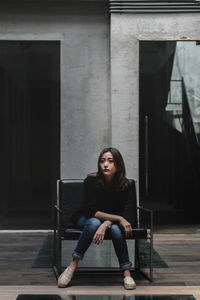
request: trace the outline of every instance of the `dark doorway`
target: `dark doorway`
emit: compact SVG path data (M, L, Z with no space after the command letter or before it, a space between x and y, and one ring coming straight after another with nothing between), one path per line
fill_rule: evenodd
M199 164L200 160L200 152L198 134L195 129L193 117L193 110L191 104L195 94L197 98L199 88L198 84L191 88L191 80L188 80L188 73L193 71L195 76L194 64L187 57L187 51L189 57L192 53L200 51L195 44L191 45L193 48L189 50L184 44L178 45L176 41L155 41L150 42L140 42L140 159L139 163L140 167L140 201L145 206L153 208L154 214L155 226L181 226L198 225L200 204L198 199L200 194L199 184L200 174Z
M51 228L53 223L53 217L52 204L56 196L56 179L59 178L60 168L60 43L56 41L0 41L0 115L1 159L0 178L1 192L0 225L0 229L44 229Z

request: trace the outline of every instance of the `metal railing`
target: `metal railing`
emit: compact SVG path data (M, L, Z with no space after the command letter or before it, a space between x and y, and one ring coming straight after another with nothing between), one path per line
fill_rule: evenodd
M178 118L182 129L182 133L184 134L187 147L187 151L190 162L191 167L192 165L193 172L195 172L200 175L200 143L198 135L197 135L193 120L192 112L190 106L188 97L184 80L184 78L180 78L182 79L175 80L171 80L171 83L174 83L180 85L175 87L175 95L171 95L173 94L172 88L172 84L169 93L168 101L168 105L175 106L172 110L176 113L174 117ZM180 107L178 111L176 107L178 103ZM176 100L173 99L175 98Z
M182 104L183 127L185 136L186 136L186 140L187 144L189 157L194 171L198 174L198 179L200 175L200 145L199 140L197 134L195 130L194 124L190 107L185 86L184 79L182 79L182 93L183 97Z
M184 79L182 79L182 107L183 123L185 132L191 141L193 145L198 145L199 147L199 140L195 129L191 111L187 95Z

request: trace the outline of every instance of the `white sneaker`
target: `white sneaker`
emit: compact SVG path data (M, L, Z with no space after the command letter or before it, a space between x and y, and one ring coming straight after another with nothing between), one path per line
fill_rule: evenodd
M126 276L124 279L124 288L129 290L130 289L136 289L136 284L134 280L131 276Z
M66 287L70 282L73 276L74 272L70 270L69 266L68 268L66 268L64 272L59 276L58 281L58 287Z

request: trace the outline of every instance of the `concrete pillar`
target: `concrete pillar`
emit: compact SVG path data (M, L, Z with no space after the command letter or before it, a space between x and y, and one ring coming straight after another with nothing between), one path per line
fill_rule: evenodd
M139 82L139 41L129 33L127 33L127 26L120 14L112 14L111 17L110 40L111 54L110 52L111 68L111 125L112 131L111 133L112 145L120 150L124 158L127 171L127 177L131 178L138 179L138 161L139 153L138 149L139 143L139 134L138 130L139 126L139 88L138 90Z

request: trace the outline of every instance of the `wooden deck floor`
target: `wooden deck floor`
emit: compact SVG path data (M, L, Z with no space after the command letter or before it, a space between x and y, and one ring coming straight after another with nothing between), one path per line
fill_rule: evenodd
M51 285L56 284L55 277L52 268L32 268L32 265L47 233L0 233L0 266L1 270L0 275L0 285L9 285L44 284ZM200 286L200 232L193 234L154 234L154 247L170 268L154 268L154 282L150 285L195 285ZM78 284L79 279L86 284L87 278L81 275L80 278L74 277L74 281ZM139 285L149 285L148 281L140 279L138 282ZM118 277L114 276L113 279L118 281Z
M143 279L137 280L137 292L142 292L144 293L153 289L158 292L162 286L164 292L170 287L170 290L185 291L195 290L196 294L200 295L200 231L192 234L154 234L154 247L167 264L169 268L154 268L154 282L150 283ZM63 289L57 289L54 273L51 268L32 268L32 265L47 233L0 233L0 294L4 293L5 298L1 297L0 299L14 299L5 296L6 287L9 289L15 287L15 291L26 289L25 286L29 289L42 290L46 289L48 291L52 289L58 293L63 293ZM111 277L91 277L75 275L71 285L66 292L90 293L95 291L98 293L105 293L106 290L109 293L123 293L122 278L118 274Z

